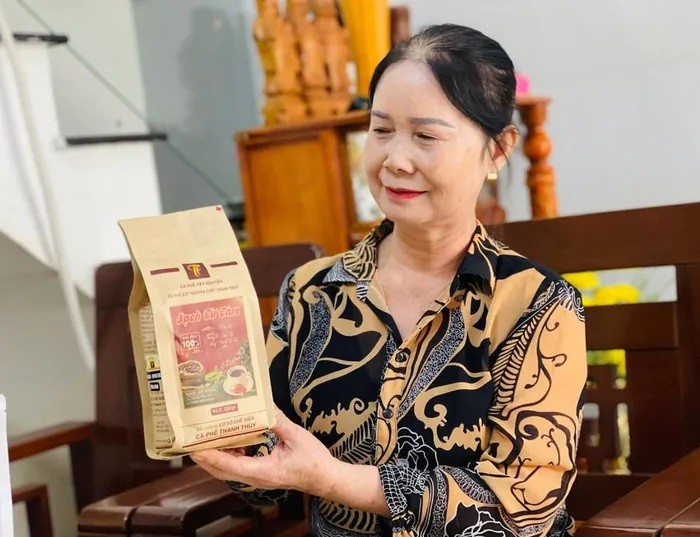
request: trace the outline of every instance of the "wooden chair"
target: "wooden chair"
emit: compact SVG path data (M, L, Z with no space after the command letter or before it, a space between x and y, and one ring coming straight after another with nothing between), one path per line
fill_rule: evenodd
M168 521L173 535L190 535L195 529L227 515L259 519L251 528L278 514L269 511L263 516L253 512L224 484L206 477L196 468L174 468L168 462L151 460L145 455L139 397L128 324L127 307L133 277L130 262L102 265L96 272L96 419L94 423L67 423L10 440L10 460L18 460L61 446L70 447L73 481L78 509L83 511L79 525L85 536L112 533L130 534L135 524L143 534L161 520ZM264 323L269 323L273 305L283 279L290 270L320 256L320 249L310 243L244 249L243 254L262 304ZM300 512L296 504L284 514L290 517ZM245 535L245 523L230 535ZM94 504L105 497L109 500Z
M491 228L492 234L519 252L562 273L640 267L675 266L677 301L669 302L590 307L586 309L588 350L625 349L627 377L624 390L614 386L610 367L590 367L592 384L586 399L599 407L597 423L588 422L584 425L579 451L583 468L569 497L569 508L578 519L586 520L660 472L658 479L668 484L668 478L662 471L700 446L700 257L700 241L696 238L700 226L700 203L510 223ZM619 455L616 405L621 403L627 404L631 451L628 462L630 473L626 475L608 475L602 472L602 461ZM675 491L652 482L648 485L661 494L639 496L632 502L634 514L641 520L654 507L679 503L687 508L692 495L681 498ZM680 462L681 470L668 470L675 479L685 471L697 471L697 458ZM611 518L608 511L607 522L623 523L624 518ZM600 438L597 442L590 441L593 434ZM627 510L627 525L632 524ZM695 498L700 498L700 486Z
M4 396L0 394L0 537L13 537L13 504L24 504L27 516L30 537L52 537L51 518L47 486L43 485L30 484L15 489L11 489L9 466L12 456L8 451L8 445L6 433L6 402Z
M6 402L4 396L0 395L0 537L11 537L13 533L13 504L24 504L27 516L30 537L52 537L51 519L47 487L43 485L30 484L11 490L9 463L13 459L14 453L8 451L8 445L6 433Z
M12 504L25 504L30 537L52 537L53 533L52 523L47 485L41 484L34 484L32 485L26 485L12 490Z

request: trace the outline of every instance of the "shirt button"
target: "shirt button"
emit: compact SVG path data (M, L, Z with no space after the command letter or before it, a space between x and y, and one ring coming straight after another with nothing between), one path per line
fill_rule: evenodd
M396 361L399 363L403 363L407 361L408 357L408 351L403 350L399 352L396 357Z
M387 409L384 409L382 414L385 419L391 419L393 416L393 411L389 408L385 408Z

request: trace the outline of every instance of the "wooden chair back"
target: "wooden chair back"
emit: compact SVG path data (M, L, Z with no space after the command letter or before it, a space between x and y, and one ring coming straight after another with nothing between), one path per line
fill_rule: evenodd
M585 420L579 450L581 472L570 497L570 508L578 518L584 519L700 446L700 315L700 241L696 236L700 227L700 203L508 223L490 228L492 235L526 256L561 273L662 266L675 266L677 300L673 302L626 304L586 307L587 346L589 350L624 349L626 357L626 383L621 387L615 380L612 366L590 366L587 401L597 406L597 418ZM621 403L627 405L630 447L628 475L605 475L604 462L619 456L618 407Z
M78 461L74 461L73 469L76 487L93 487L83 495L93 501L170 474L175 470L168 462L151 460L145 455L140 404L127 313L128 301L133 278L130 262L102 265L96 272L96 423L93 434L92 461L87 461L90 467L86 468ZM288 245L246 248L242 251L259 297L263 300L274 301L284 277L291 270L320 256L320 250L313 244L292 244ZM263 304L263 321L269 322L271 310L269 304ZM82 484L81 475L92 475L92 480Z

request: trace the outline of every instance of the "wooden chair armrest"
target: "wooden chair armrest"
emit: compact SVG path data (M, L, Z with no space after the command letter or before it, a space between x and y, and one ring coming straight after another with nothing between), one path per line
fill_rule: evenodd
M582 473L578 476L566 501L568 511L576 520L586 521L608 506L640 486L654 475L648 474L615 475L599 473Z
M174 475L159 479L89 505L80 514L78 526L80 535L126 533L143 534L194 535L196 531L225 518L234 525L224 533L230 536L246 535L252 531L262 531L271 537L278 534L293 537L308 535L308 521L280 519L278 508L258 510L252 508L224 483L213 478L198 467L189 467Z
M67 446L88 441L94 430L95 424L91 422L68 422L45 428L25 434L8 438L9 460L12 462L36 455L63 446Z
M238 517L251 530L255 527L257 515L241 498L224 483L209 476L204 480L195 482L190 486L165 492L152 500L137 507L132 514L130 528L136 534L151 534L160 531L172 535L194 534L199 529L228 516Z
M665 526L662 532L662 537L688 537L700 535L700 500Z
M183 524L191 524L206 520L216 520L216 515L221 512L223 516L245 510L243 503L225 483L216 480L197 467L190 467L173 475L156 480L104 499L85 507L80 514L78 526L81 533L90 532L112 533L126 530L138 532L145 528L145 534L155 527L161 530L167 528L179 533Z
M27 485L12 489L12 504L24 503L25 505L30 537L52 536L52 522L49 503L48 490L45 484L39 485Z
M16 461L46 452L59 447L66 446L70 447L70 456L73 469L74 487L77 506L80 508L95 499L95 493L92 464L92 445L90 441L95 430L95 424L91 422L67 422L21 435L9 438L8 444L9 458L10 462Z
M611 537L617 535L634 533L640 535L658 536L664 527L700 501L700 448L661 472L592 517L581 527L577 530L577 537Z
M48 498L48 487L44 484L31 484L18 487L12 489L11 494L13 504L23 503L44 497L44 498Z

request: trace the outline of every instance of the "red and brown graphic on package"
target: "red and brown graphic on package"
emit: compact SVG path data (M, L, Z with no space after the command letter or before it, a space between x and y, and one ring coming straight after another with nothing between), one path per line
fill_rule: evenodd
M253 395L256 391L246 325L243 298L229 298L175 306L170 308L177 354L180 380L185 408L234 400Z

